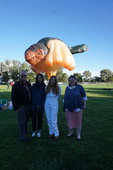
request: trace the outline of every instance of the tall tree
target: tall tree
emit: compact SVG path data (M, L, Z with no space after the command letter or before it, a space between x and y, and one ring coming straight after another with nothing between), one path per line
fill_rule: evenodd
M100 71L100 76L102 81L105 82L110 82L111 79L112 81L113 76L113 72L111 70L107 69L104 69Z
M88 81L89 80L91 76L91 72L88 70L87 70L83 72L83 76L85 81Z
M13 69L11 73L11 77L13 80L15 82L19 80L19 75L20 73L18 69Z
M2 77L2 73L6 71L7 71L7 70L5 62L0 62L0 73Z
M20 70L23 70L27 72L31 72L31 69L28 63L27 62L23 62L20 66Z
M101 82L101 77L96 76L93 78L94 82Z
M68 75L65 73L63 73L62 76L62 81L61 82L67 83L68 81Z
M65 73L63 73L63 69L61 68L57 73L56 78L57 76L58 82L67 82L68 80L68 75Z
M2 81L6 83L10 80L10 76L8 71L4 71L2 75Z
M82 76L83 77L81 74L82 73L74 73L73 76L75 76L78 82L83 82Z
M31 82L31 83L36 81L36 73L35 73L32 71L28 73L27 80Z

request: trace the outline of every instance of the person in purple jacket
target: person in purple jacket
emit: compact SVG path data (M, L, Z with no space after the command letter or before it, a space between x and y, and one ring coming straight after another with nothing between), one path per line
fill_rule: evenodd
M38 136L36 137L41 137L41 132L43 121L44 104L45 100L45 86L46 86L44 82L44 78L42 74L37 74L36 78L36 82L33 85L31 89L32 99L32 117L31 115L32 121L32 137Z
M65 112L66 116L67 123L69 130L69 135L68 133L67 137L71 137L73 135L74 131L75 128L76 130L77 136L77 140L80 140L81 138L82 119L83 110L86 108L86 104L87 98L86 93L83 87L79 84L77 84L77 81L75 77L74 76L70 76L68 79L69 83L70 84L66 87L64 97L64 106L63 108Z

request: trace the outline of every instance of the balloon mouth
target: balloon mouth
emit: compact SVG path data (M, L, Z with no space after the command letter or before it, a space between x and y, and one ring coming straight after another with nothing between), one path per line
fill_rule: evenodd
M25 60L29 62L32 58L33 57L28 56L30 57L26 56L25 55Z
M25 55L25 59L28 63L29 62L36 60L38 61L36 62L40 62L41 60L45 60L45 58L38 58L37 56L33 57L26 57Z
M36 67L42 65L42 63L46 62L44 60L46 59L39 59L35 57L33 58L31 58L28 60L29 59L25 60L33 66Z

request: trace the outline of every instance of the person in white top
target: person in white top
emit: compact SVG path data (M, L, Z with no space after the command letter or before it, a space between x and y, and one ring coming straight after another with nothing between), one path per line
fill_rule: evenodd
M58 100L61 94L61 89L59 85L58 87L58 84L56 76L51 76L48 84L46 87L46 94L45 107L45 111L48 125L49 129L49 138L55 137L54 138L54 139L56 142L59 138L59 131L57 123L57 119L59 106Z

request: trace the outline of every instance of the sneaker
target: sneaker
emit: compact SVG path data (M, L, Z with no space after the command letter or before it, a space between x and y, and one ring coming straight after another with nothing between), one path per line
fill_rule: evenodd
M74 135L73 132L70 132L67 136L68 138L73 136Z
M58 141L59 140L59 136L55 136L54 139L54 141Z
M32 137L35 137L36 135L36 131L32 132Z
M37 137L40 138L41 137L41 133L39 132L37 132Z
M53 138L54 136L54 134L51 134L47 137L49 138Z
M81 139L80 135L78 135L77 138L78 141L82 140Z

